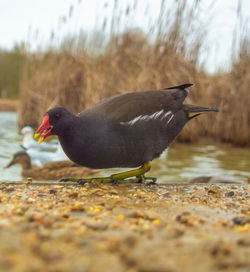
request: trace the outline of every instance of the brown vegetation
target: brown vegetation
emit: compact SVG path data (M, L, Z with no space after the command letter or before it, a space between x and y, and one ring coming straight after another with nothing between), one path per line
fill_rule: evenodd
M154 43L150 43L149 38L138 30L132 30L120 35L114 35L103 54L95 56L81 49L81 53L73 52L69 50L51 51L34 60L30 60L28 69L33 66L31 75L25 77L22 84L21 101L19 111L19 126L30 125L34 127L38 126L44 113L50 108L56 106L63 106L75 113L79 112L103 98L119 93L162 88L187 83L193 83L190 94L185 102L205 106L217 107L221 111L217 114L210 113L195 119L187 125L179 137L179 141L195 141L202 136L206 136L239 145L249 145L250 125L250 94L247 89L250 84L249 54L242 49L240 57L233 65L231 72L212 76L197 68L197 58L202 40L198 36L194 43L187 48L186 41L188 34L182 30L186 19L182 17L182 6L176 13L176 20L168 32L158 36Z
M1 99L0 97L0 111L17 111L19 103L19 101L18 100L6 99Z

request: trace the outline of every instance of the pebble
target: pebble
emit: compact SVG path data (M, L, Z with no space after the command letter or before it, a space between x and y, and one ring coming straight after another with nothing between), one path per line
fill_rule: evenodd
M234 196L234 191L229 191L231 192L227 192L225 195L226 197L230 197Z

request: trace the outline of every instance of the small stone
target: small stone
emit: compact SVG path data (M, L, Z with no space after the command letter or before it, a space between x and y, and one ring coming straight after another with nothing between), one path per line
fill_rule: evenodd
M144 218L144 213L139 210L132 210L134 211L130 211L127 215L128 217L133 218Z
M92 229L93 230L106 230L108 228L108 224L107 223L99 222L91 222L93 221L89 222L86 224L88 228Z
M118 251L121 245L121 239L117 237L111 237L111 239L110 237L108 241L107 239L106 245L108 250L113 253Z
M190 213L188 212L183 212L183 213L177 216L176 219L178 221L182 224L188 224L190 220Z
M15 190L13 186L6 186L5 191L7 192L11 192Z
M122 221L126 218L122 215L119 215L118 218L118 220Z
M73 198L77 198L78 196L78 192L73 192L69 194L69 197Z
M234 191L229 191L231 192L227 192L225 195L226 197L230 197L234 196Z
M75 204L71 209L71 211L85 211L85 208L82 204L76 203Z
M221 196L221 192L219 187L215 185L214 185L208 188L208 194L210 195Z
M220 255L221 256L227 256L231 254L231 246L230 244L222 243L218 243L218 244L214 246L211 250L211 255L216 256Z
M105 191L104 191L101 189L98 188L96 189L91 190L91 194L98 196L102 196L105 195Z
M245 237L246 238L239 239L237 242L238 245L243 246L249 247L250 245L250 239L248 239Z
M250 223L250 216L245 216L247 217L237 217L233 218L233 222L237 225L244 225L248 223Z
M158 220L160 216L158 216L160 215L150 211L146 211L144 215L144 218L151 221Z
M114 195L118 195L118 191L114 189L110 189L112 190L109 190L109 194Z
M27 180L27 182L25 183L30 184L32 181L32 177L28 177Z
M32 203L36 202L36 199L31 197L30 196L27 200L28 203Z
M153 224L156 225L160 224L160 220L155 220L154 219Z
M123 241L124 245L125 244L130 248L134 247L137 243L138 242L138 238L134 235L131 234L131 235L126 236Z

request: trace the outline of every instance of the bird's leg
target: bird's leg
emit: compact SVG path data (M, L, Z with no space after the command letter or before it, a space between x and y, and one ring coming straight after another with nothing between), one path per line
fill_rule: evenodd
M80 184L83 184L91 182L95 180L95 181L103 183L107 183L111 182L116 183L124 180L128 178L135 177L136 182L143 182L147 180L152 180L153 184L156 180L155 178L148 178L144 176L145 173L149 171L151 167L149 161L148 163L144 163L142 166L137 169L132 170L115 174L112 175L108 177L95 177L79 179L77 178L65 178L60 180L60 182L68 182L66 181L76 182Z
M114 174L109 177L113 180L123 180L131 177L135 177L139 176L141 181L141 177L145 175L144 174L150 170L151 166L149 162L145 163L140 167L140 168L128 171L115 174Z
M139 175L141 176L136 176L136 179L137 183L143 183L145 180L145 176L143 175Z

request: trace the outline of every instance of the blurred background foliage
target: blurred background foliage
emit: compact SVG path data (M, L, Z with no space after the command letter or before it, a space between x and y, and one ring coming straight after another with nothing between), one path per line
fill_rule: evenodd
M23 74L26 58L26 56L23 51L23 47L21 46L16 45L12 50L5 51L0 49L0 97L17 98L18 98L20 90L20 83L22 79L22 72Z

